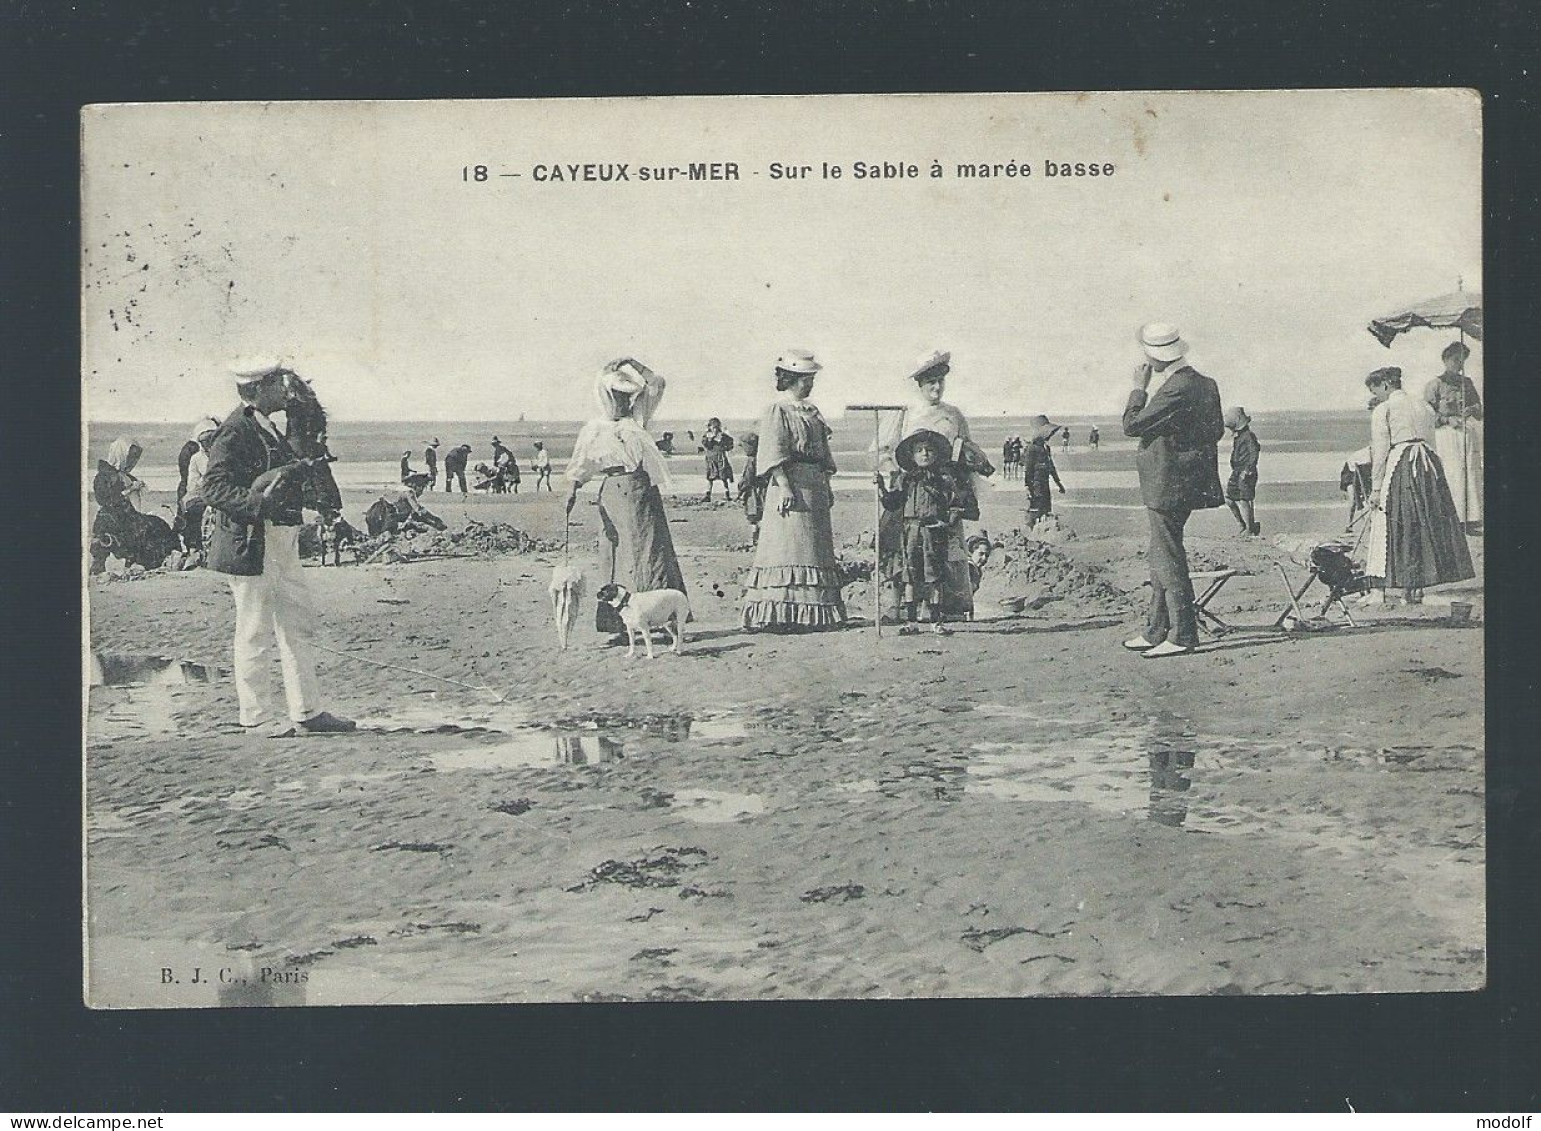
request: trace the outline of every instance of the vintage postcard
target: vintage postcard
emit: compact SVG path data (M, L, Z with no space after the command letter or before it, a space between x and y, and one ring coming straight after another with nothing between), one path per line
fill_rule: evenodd
M1345 993L1470 990L1485 984L1481 100L1469 90L98 105L82 112L84 675L84 994L91 1007Z

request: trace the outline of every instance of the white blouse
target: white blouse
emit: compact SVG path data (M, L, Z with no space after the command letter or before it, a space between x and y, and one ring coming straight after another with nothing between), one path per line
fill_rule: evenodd
M575 484L582 486L601 473L614 468L625 472L646 471L655 486L662 488L670 484L669 470L651 435L634 419L626 418L618 421L595 419L586 423L579 433L565 471L566 477Z
M1371 446L1373 485L1378 491L1383 482L1394 446L1412 441L1428 442L1434 436L1435 420L1433 412L1424 401L1410 396L1402 389L1394 389L1371 413Z

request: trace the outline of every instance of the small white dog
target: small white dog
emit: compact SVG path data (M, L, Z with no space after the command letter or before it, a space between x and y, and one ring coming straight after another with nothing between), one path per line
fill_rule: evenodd
M672 637L671 651L678 653L684 638L683 627L690 614L689 598L681 591L670 589L634 593L622 585L611 583L600 587L596 594L597 600L614 608L625 625L628 636L628 657L635 656L635 643L639 635L643 641L647 658L654 658L651 631L656 628L667 628Z

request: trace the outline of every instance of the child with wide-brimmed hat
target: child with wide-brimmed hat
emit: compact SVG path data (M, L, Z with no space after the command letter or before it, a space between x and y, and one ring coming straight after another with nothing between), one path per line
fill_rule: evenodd
M942 590L948 570L948 542L952 526L961 519L978 519L979 510L972 492L962 481L958 466L953 459L953 445L939 433L922 429L902 439L893 451L900 470L896 487L890 489L882 473L873 476L885 510L896 515L902 523L901 552L890 559L893 575L888 579L899 590L901 619L913 622L923 614L938 634L949 632L942 623ZM901 635L918 631L910 622L900 629Z
M1032 421L1033 435L1023 454L1023 474L1028 493L1027 525L1030 529L1037 526L1041 519L1052 513L1051 480L1062 494L1066 490L1059 476L1048 444L1062 426L1052 423L1046 415L1039 414Z

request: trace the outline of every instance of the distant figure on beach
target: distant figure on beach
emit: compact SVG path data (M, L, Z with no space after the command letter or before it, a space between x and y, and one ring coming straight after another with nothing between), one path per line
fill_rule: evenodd
M949 351L934 351L918 360L910 378L913 383L914 401L892 421L878 447L878 469L893 480L897 472L894 453L898 443L907 436L922 430L937 432L947 440L954 455L960 451L960 441L970 441L969 425L962 412L944 399L947 379L951 371ZM947 578L943 588L942 606L944 617L961 620L971 618L973 611L973 597L968 574L963 523L960 519L952 525L949 532ZM885 510L880 522L878 536L880 561L890 561L882 570L884 577L895 576L890 559L901 550L901 530L897 519ZM891 603L897 603L900 595L890 588L888 596ZM974 491L972 471L967 480L970 491Z
M601 414L588 421L579 433L565 472L570 484L565 511L571 515L581 486L600 477L598 505L602 533L597 585L617 583L636 593L665 589L687 592L664 510L662 489L671 484L669 469L647 430L664 394L667 382L642 363L630 357L609 361L596 379L595 396ZM627 640L625 625L616 609L606 602L596 602L596 629L621 644Z
M1424 398L1435 414L1435 450L1445 470L1458 517L1469 533L1477 532L1483 519L1483 405L1475 384L1463 371L1471 351L1462 341L1449 343L1441 353L1445 371L1426 385Z
M497 466L508 487L514 494L518 494L522 478L521 472L515 456L511 450L507 452L507 458Z
M231 371L242 404L225 421L213 440L203 487L204 498L217 513L209 544L208 567L227 575L235 605L234 671L241 726L252 729L272 725L271 737L353 731L355 723L328 713L316 673L311 638L316 615L301 566L298 541L303 520L300 486L289 473L301 467L298 455L269 417L287 406L286 368L274 359L234 364ZM273 699L270 641L276 644L286 695L289 722L275 721L279 711Z
M893 573L884 579L899 592L900 635L915 633L917 619L928 619L935 634L949 633L943 622L943 597L948 580L950 531L963 520L979 518L978 502L960 479L968 473L952 462L952 445L941 434L924 429L908 435L895 448L894 457L900 471L894 486L881 471L873 476L885 511L897 516L900 523L900 552L891 558Z
M1160 658L1188 653L1198 646L1197 614L1184 544L1184 528L1192 510L1218 507L1224 502L1219 481L1217 445L1225 430L1218 385L1185 362L1188 346L1174 325L1153 322L1143 327L1138 338L1148 360L1137 368L1123 416L1124 434L1139 441L1136 459L1142 498L1150 525L1149 560L1152 596L1146 631L1124 642L1125 648L1141 652L1144 658ZM1154 393L1146 392L1155 373L1162 377Z
M1015 476L1018 462L1020 458L1020 452L1017 445L1017 438L1009 435L1002 443L1002 465L1004 478L1011 481Z
M1055 434L1061 427L1050 422L1046 415L1040 414L1032 420L1035 431L1023 457L1023 476L1028 492L1026 522L1029 529L1036 527L1043 518L1052 513L1051 481L1062 494L1066 490L1057 472L1049 444Z
M532 467L535 473L535 482L533 490L537 492L543 482L549 493L553 490L551 482L552 468L550 457L542 441L534 441L533 446L535 454L532 459Z
M464 496L468 495L465 473L467 462L472 450L470 444L463 444L447 452L444 459L445 492L450 493L458 480L459 492Z
M709 501L712 497L714 483L721 482L724 488L724 498L731 498L734 477L727 453L734 448L734 440L732 436L724 432L719 418L712 417L707 422L698 448L705 453L707 487L705 498Z
M420 495L430 485L430 477L425 473L416 471L410 466L411 450L402 453L400 460L400 482L415 495Z
M810 352L790 349L778 358L774 367L777 391L783 395L766 409L758 435L757 469L761 478L769 479L755 558L747 579L742 612L742 626L749 631L798 632L836 628L846 623L847 615L841 591L841 576L835 550L830 511L834 500L830 482L837 469L828 444L832 431L809 397L821 366Z
M177 518L172 528L187 553L201 557L204 549L203 527L207 506L202 496L202 482L208 465L208 451L214 436L220 426L219 420L211 416L203 418L194 425L188 441L179 454L179 482L177 500Z
M764 478L758 475L758 435L754 432L746 432L740 438L740 446L744 454L744 462L738 488L738 499L757 539L763 514L766 486Z
M387 488L365 512L366 531L371 538L384 533L416 533L430 529L441 531L446 530L446 523L419 502L418 496L409 490Z
M1426 401L1408 395L1402 388L1402 370L1393 366L1373 371L1365 380L1374 404L1371 415L1372 496L1365 572L1383 590L1402 588L1408 604L1420 603L1425 587L1470 579L1476 574L1442 462L1428 443L1437 426L1434 411Z
M491 446L494 468L502 468L506 462L512 458L512 451L504 445L499 437L494 435L491 440Z
M439 438L433 437L425 447L423 456L427 471L429 488L436 486L438 475L438 450L440 443Z
M1092 426L1089 431L1088 436L1088 441L1089 447L1093 450L1098 450L1100 446L1100 433L1098 427Z
M103 573L108 556L115 556L128 564L151 569L160 567L177 544L170 526L160 517L139 512L146 485L132 473L142 454L142 447L130 437L120 435L110 446L106 458L99 461L93 481L93 493L98 509L92 523L90 548L91 574Z
M1061 434L1062 444L1062 450L1068 451L1071 443L1071 436L1069 427L1064 427Z
M1233 435L1230 463L1231 470L1225 491L1226 504L1238 522L1242 535L1257 536L1260 532L1260 525L1256 520L1254 511L1260 449L1260 443L1250 427L1251 419L1242 407L1234 406L1225 412L1224 423Z
M671 431L666 431L656 443L657 450L666 456L672 456L674 453L674 433Z

